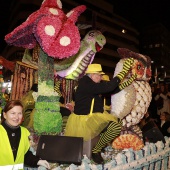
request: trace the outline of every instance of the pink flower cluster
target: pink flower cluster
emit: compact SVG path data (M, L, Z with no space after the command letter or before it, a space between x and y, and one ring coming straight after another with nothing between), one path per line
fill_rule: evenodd
M10 45L31 49L35 47L37 41L45 53L49 56L60 59L67 58L77 53L80 47L80 36L79 31L75 23L77 21L78 17L81 13L85 11L86 6L82 5L77 7L71 10L66 16L62 10L62 5L60 0L44 0L40 8L40 9L31 14L26 21L16 28L10 33L5 36L5 41Z

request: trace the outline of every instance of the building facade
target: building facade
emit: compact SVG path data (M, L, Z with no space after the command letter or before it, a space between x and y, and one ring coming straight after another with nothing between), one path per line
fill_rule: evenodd
M141 34L141 42L140 40L141 47L141 51L145 54L151 57L152 61L152 66L153 76L157 76L161 81L165 80L163 79L170 76L170 34L168 30L160 23L156 23L158 24L151 25L147 27L144 28Z

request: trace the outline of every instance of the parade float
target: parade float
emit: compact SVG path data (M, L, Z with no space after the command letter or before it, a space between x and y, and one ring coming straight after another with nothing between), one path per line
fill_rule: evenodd
M32 143L31 150L36 154L36 146L38 142L38 137L43 134L57 135L61 135L63 130L62 126L63 122L59 107L59 100L60 96L58 92L54 92L54 78L61 82L62 88L65 92L66 101L69 102L71 99L70 95L74 86L74 82L83 76L88 65L93 61L95 54L101 50L107 41L100 31L92 30L81 40L80 34L78 28L75 24L80 14L85 11L86 7L82 5L75 8L65 15L62 9L62 3L58 0L44 0L39 10L31 14L26 21L16 28L10 33L5 36L7 44L25 48L25 51L22 62L16 62L13 74L11 99L20 99L28 93L34 83L38 83L38 92L32 93L32 100L24 100L25 107L33 106L32 111L29 115L33 115L31 120L32 122L31 126ZM129 170L136 169L140 170L147 169L160 169L164 170L169 168L170 164L170 139L165 137L166 143L159 141L156 143L145 143L142 138L142 133L140 129L137 125L146 113L151 99L151 93L148 81L151 74L150 61L149 57L139 54L134 53L126 49L119 49L118 52L122 58L115 68L114 77L122 68L123 59L131 57L135 59L135 63L130 73L137 72L137 80L129 87L125 88L119 93L112 96L112 105L111 114L115 115L119 118L123 120L123 126L121 134L112 143L108 145L102 153L105 163L102 165L97 165L85 154L80 165L63 165L56 163L51 163L52 169L59 170L63 169L80 170L106 170L119 169ZM25 169L32 169L26 166ZM38 168L43 170L43 167ZM127 76L125 82L129 77Z

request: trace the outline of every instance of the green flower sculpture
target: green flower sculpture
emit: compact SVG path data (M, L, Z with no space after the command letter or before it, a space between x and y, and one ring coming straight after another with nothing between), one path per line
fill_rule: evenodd
M53 71L54 65L53 58L50 57L40 49L39 54L38 74L38 95L37 100L35 104L34 120L33 122L34 130L39 134L57 134L61 132L62 128L62 117L60 113L59 98L58 93L54 92L54 86Z

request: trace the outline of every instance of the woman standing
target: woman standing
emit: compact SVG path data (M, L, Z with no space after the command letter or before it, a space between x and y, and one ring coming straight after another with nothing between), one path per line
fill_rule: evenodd
M170 108L168 96L168 92L165 88L164 84L161 84L160 86L160 90L155 97L155 99L157 103L161 103L160 101L162 101L162 105L160 108L158 106L158 113L157 111L158 115L159 115L164 112L168 112L170 115Z
M21 124L23 119L23 115L22 110L23 112L23 107L22 103L18 100L13 100L8 102L4 108L3 113L4 121L1 123L0 128L0 168L1 170L6 169L10 170L14 169L18 170L19 169L24 169L24 164L29 166L32 167L44 166L46 168L50 168L49 163L45 160L40 160L40 158L33 155L31 151L29 151L30 143L28 138L30 134L28 130L20 125Z

